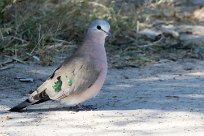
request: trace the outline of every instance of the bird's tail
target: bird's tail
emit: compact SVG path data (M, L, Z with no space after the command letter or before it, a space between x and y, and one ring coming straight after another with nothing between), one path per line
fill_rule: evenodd
M32 101L29 99L27 99L21 103L14 107L9 110L11 112L18 112L27 107L31 105L37 104L50 100L49 96L46 94L45 90L40 93L37 93L36 91L31 94L35 94L33 98L33 101Z
M18 112L22 110L22 109L31 105L33 104L35 103L33 103L28 99L26 99L26 100L14 107L9 110L9 111L14 112Z

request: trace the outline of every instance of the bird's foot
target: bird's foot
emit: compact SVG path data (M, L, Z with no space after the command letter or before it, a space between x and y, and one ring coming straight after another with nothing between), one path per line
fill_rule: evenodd
M78 104L78 105L70 107L69 106L69 110L72 110L77 112L80 111L91 111L97 109L94 105L84 105Z

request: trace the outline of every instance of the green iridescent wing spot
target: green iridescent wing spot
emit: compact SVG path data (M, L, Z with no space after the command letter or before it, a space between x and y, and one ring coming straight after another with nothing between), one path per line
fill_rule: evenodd
M60 76L56 78L58 79L57 80L54 85L53 88L55 91L56 92L62 91L61 90L62 85L61 76Z
M68 80L68 85L71 86L72 86L73 82L73 80Z
M72 86L73 82L73 80L68 78L68 76L66 76L68 86Z

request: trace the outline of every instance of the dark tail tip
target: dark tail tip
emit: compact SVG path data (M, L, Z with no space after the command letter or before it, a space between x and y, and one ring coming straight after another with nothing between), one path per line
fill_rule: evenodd
M26 107L33 104L32 103L32 102L29 101L29 99L27 99L18 105L14 107L9 110L11 112L19 112Z
M8 110L11 112L19 112L23 109L16 107L14 107Z

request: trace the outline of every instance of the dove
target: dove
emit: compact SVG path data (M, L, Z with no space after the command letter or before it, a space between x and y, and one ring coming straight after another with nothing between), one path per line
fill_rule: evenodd
M72 56L68 58L66 58L64 62L56 69L52 75L48 77L46 81L39 86L29 97L29 98L24 101L16 106L8 110L12 112L17 112L27 107L32 105L41 103L50 100L54 100L59 101L69 106L75 106L97 95L100 91L102 87L106 77L107 71L107 59L105 47L105 41L106 37L111 35L110 31L110 27L109 23L105 20L101 19L97 19L90 23L89 27L82 44Z

